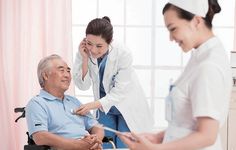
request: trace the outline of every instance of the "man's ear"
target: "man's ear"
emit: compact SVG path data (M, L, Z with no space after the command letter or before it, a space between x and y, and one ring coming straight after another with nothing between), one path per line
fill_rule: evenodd
M42 75L44 80L47 80L48 78L48 74L45 72L43 72Z

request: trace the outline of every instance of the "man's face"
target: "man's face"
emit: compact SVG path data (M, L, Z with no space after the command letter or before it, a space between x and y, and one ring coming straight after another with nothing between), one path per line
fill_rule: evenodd
M70 70L71 70L63 60L59 59L55 59L50 62L50 64L49 71L45 74L47 74L47 78L45 80L45 85L51 89L51 90L63 92L64 93L69 87L71 80L71 75Z

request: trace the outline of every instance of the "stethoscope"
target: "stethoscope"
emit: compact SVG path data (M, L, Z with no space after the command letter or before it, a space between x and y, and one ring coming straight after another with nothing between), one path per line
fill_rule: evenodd
M82 117L86 117L97 120L99 119L99 112L97 116L93 116L92 114L87 114L83 116L84 115L79 115L75 113L77 112L73 109L70 109L70 113L73 115L76 115ZM99 110L94 111L96 112Z

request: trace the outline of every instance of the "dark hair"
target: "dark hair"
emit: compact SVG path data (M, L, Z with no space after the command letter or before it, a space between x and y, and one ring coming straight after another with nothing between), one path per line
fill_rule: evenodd
M220 12L221 10L221 9L220 5L219 5L217 0L208 0L209 8L205 18L202 18L205 20L205 24L210 30L212 27L212 21L215 14ZM163 16L164 14L167 10L172 9L176 11L178 15L178 17L189 21L192 20L195 15L192 13L184 10L170 3L167 3L164 7L162 12Z
M220 5L219 5L217 0L208 0L209 8L205 18L204 17L206 25L210 28L212 28L212 21L215 14L220 12L221 10L221 9Z
M110 18L106 16L102 17L104 18L98 18L94 19L91 21L89 23L86 29L86 35L90 34L98 36L100 36L109 44L111 43L113 36L113 26L111 24Z

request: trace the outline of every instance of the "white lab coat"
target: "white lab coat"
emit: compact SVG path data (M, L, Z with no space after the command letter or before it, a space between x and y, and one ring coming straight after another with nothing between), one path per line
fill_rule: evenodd
M92 82L93 86L94 99L100 101L102 106L102 110L106 113L108 113L111 107L114 106L120 111L124 118L128 126L131 131L141 132L150 131L153 127L154 123L152 115L149 108L143 91L136 75L135 71L132 66L132 57L130 52L125 48L120 45L112 43L108 55L104 72L103 80L103 84L106 94L106 96L100 99L99 96L99 72L98 65L94 65L89 59L88 66L88 72L82 81L82 59L80 53L77 53L74 65L73 77L75 84L79 89L84 90L88 90ZM93 62L97 63L96 59L91 58Z
M230 67L229 62L224 49L221 43L218 38L214 37L204 43L195 50L193 51L192 56L182 75L180 77L175 83L173 88L166 100L166 118L169 124L167 129L165 133L164 143L179 139L185 137L195 131L197 127L197 117L209 117L218 121L221 127L225 122L228 112L230 96L232 85L232 80ZM216 141L212 146L201 149L202 150L222 150L220 136L219 132Z

